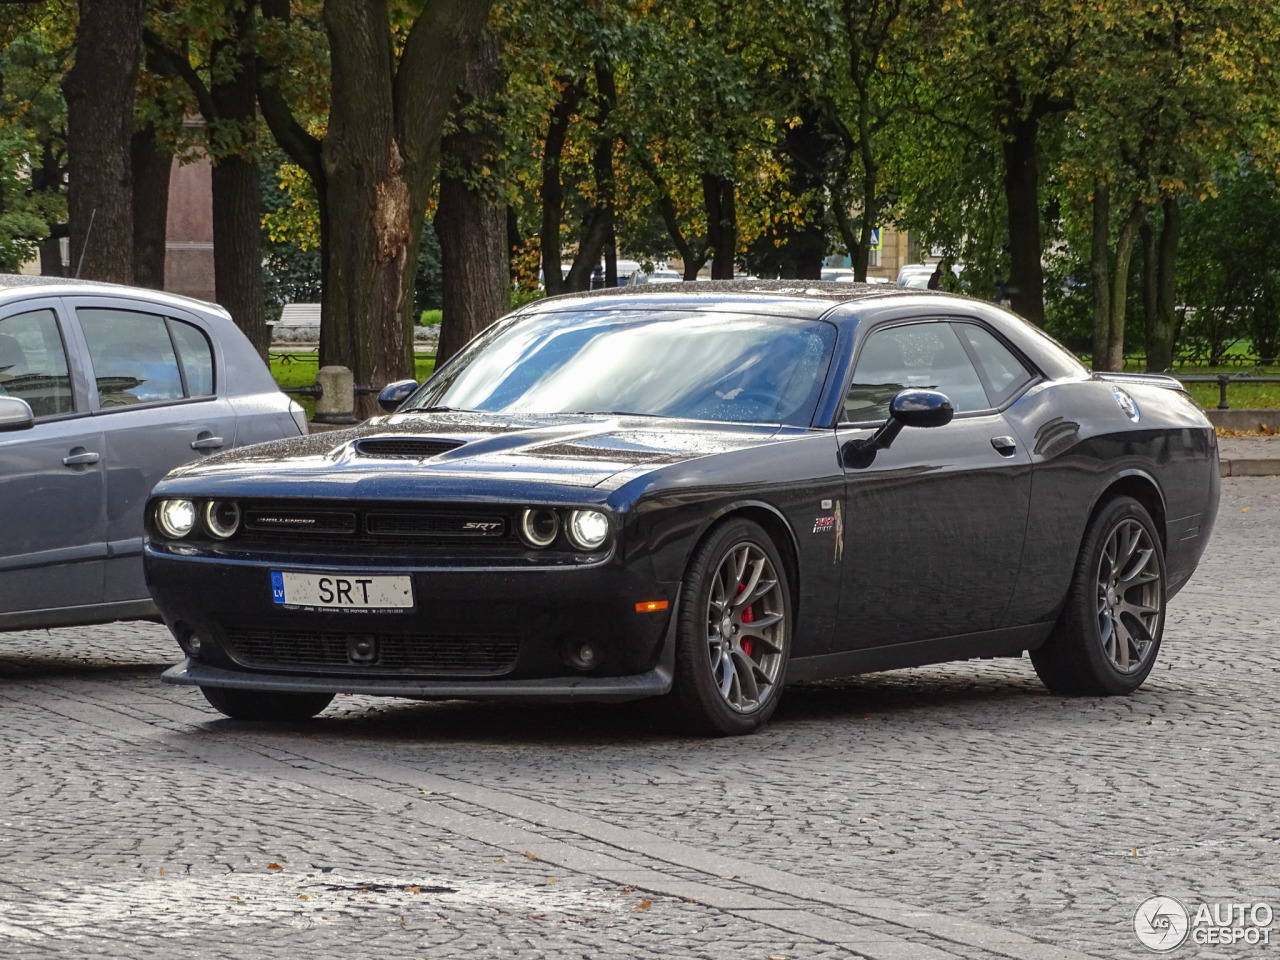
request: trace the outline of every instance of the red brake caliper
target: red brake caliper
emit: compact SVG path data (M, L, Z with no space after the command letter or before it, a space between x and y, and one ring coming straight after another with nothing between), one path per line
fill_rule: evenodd
M754 618L753 607L750 605L743 609L741 617L741 622L745 624L749 624L754 622ZM750 657L752 654L752 642L750 638L744 638L741 642L741 647L746 656ZM739 583L735 596L739 596L745 589L745 583Z

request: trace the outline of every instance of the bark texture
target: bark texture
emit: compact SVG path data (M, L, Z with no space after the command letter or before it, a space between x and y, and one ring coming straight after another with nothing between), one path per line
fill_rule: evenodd
M136 84L140 61L143 0L80 0L76 58L62 85L66 101L69 172L69 220L72 274L79 264L81 278L122 283L133 283L133 231L131 149Z
M258 164L253 158L253 132L257 117L256 90L256 63L252 53L253 5L248 4L233 16L233 32L212 46L213 62L223 64L209 90L209 99L215 115L209 119L216 133L224 131L234 133L225 140L241 145L213 158L212 179L215 288L216 300L230 312L234 321L265 360L270 344L270 331L263 321L260 186ZM233 64L234 73L225 69Z
M1043 292L1042 241L1038 192L1038 152L1037 145L1039 118L1035 113L1028 117L1013 116L1006 123L1006 138L1003 149L1005 163L1004 184L1007 206L1007 223L1010 246L1010 274L1007 289L1013 311L1037 325L1042 325L1044 318Z
M317 190L324 261L320 363L350 366L358 386L377 386L412 375L411 307L418 240L439 153L442 128L472 46L487 18L490 0L435 0L427 5L407 33L397 61L385 0L324 0L323 17L330 43L331 99L328 129L322 142L298 125L278 86L278 70L265 69L259 92L262 110L278 143L306 170ZM281 20L289 18L288 0L261 0L264 15ZM356 399L358 417L377 413L376 398L365 395Z
M132 135L131 163L133 186L133 280L136 285L159 290L164 289L168 199L173 156L156 141L154 126L148 125Z
M498 132L485 124L474 131L461 126L444 140L442 148L445 170L441 176L439 207L434 223L441 247L443 312L436 364L444 362L510 308L507 239L507 209L467 184L483 163L492 163L498 144ZM497 93L501 83L496 36L487 34L478 41L465 71L456 109L463 110L471 103L488 99Z

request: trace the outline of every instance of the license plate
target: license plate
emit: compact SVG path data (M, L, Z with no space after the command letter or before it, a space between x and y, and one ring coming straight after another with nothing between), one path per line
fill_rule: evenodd
M411 609L414 605L411 578L407 576L367 576L348 574L277 572L272 570L271 575L273 602L284 606L359 612Z

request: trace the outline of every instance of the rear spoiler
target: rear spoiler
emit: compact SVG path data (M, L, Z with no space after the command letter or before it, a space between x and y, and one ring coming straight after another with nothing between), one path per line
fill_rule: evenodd
M1183 384L1173 377L1159 374L1141 373L1095 372L1094 377L1101 380L1123 384L1136 384L1159 387L1187 394L1188 392Z

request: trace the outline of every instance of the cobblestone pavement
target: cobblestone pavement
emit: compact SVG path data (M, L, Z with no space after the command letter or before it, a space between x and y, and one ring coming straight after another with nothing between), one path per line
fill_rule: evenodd
M879 959L1149 957L1132 934L1134 908L1154 893L1196 902L1280 902L1280 662L1275 655L1280 551L1280 479L1226 479L1218 531L1198 575L1173 603L1158 671L1131 699L1060 699L1043 692L1026 660L945 665L789 690L774 723L757 737L705 742L656 733L644 706L523 708L342 698L313 724L261 726L219 720L194 689L161 686L155 677L177 654L164 629L144 624L0 635L0 958L546 957L875 958ZM1280 956L1275 947L1181 947L1174 956Z

